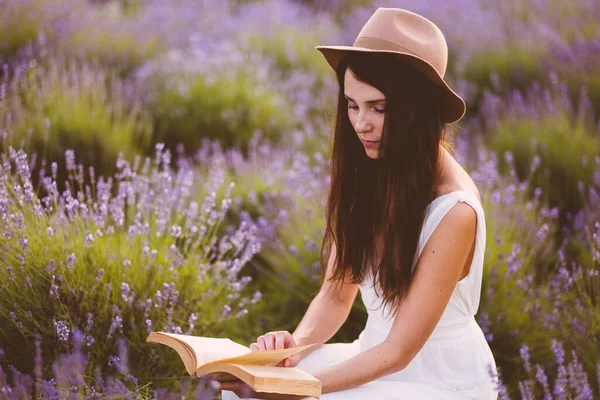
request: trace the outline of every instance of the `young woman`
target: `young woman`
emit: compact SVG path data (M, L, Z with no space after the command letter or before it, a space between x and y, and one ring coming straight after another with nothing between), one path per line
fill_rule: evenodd
M250 349L257 351L328 342L346 320L358 290L368 311L368 319L364 330L354 343L325 344L310 353L288 358L283 365L309 371L321 381L324 400L351 399L497 399L495 361L483 334L474 317L479 305L486 236L485 217L476 185L452 156L445 124L461 119L465 111L465 102L443 81L447 60L447 46L441 31L429 20L402 9L378 9L363 28L353 46L317 46L337 74L340 88L333 141L331 189L327 209L327 227L322 250L330 250L323 285L294 333L279 331L260 336ZM223 399L244 397L288 399L296 397L259 395L240 382L222 383Z

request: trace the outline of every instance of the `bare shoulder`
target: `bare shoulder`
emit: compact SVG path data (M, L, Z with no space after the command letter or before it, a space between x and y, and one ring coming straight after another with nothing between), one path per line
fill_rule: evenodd
M431 253L444 254L446 258L457 257L462 260L463 252L468 252L470 249L476 234L477 226L477 214L474 208L467 203L459 201L450 209L433 232L424 249L423 253L427 254Z
M448 193L460 191L472 193L477 199L481 204L482 200L481 195L477 186L473 181L469 175L461 179L457 179L453 182L442 185L438 188L438 192L437 197Z
M445 218L453 223L453 225L459 225L467 227L475 223L477 219L477 215L475 211L472 206L465 202L459 201L451 208Z

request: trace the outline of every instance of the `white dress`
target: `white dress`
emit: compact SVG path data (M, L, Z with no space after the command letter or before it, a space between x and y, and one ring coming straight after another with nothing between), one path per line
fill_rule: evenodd
M443 195L435 199L428 207L419 242L418 251L419 256L428 239L450 209L459 201L469 204L476 212L478 221L474 254L468 275L458 282L439 322L424 346L405 369L351 389L323 394L321 400L361 400L365 399L416 400L464 400L468 399L495 400L498 396L495 360L482 331L474 317L479 307L486 236L486 230L484 210L473 192L462 190ZM301 361L298 368L312 373L350 358L382 342L390 331L393 320L389 315L389 308L380 307L380 298L376 296L371 277L359 285L360 293L368 313L368 317L365 328L354 342L326 344L314 351ZM239 399L233 392L223 391L223 400Z

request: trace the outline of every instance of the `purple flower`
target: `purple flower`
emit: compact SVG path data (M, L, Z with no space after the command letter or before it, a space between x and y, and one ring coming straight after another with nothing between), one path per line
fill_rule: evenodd
M52 258L49 262L48 266L46 267L46 271L51 274L55 271L55 262Z
M186 334L191 335L193 331L194 327L194 324L198 317L198 315L194 313L192 313L188 319L189 327L189 328Z
M70 254L67 259L67 266L66 264L67 269L71 270L73 268L75 261L75 256L74 254Z
M129 284L125 282L124 281L121 285L121 297L123 301L128 303L132 303L134 299L134 295L131 290Z
M49 296L52 298L58 298L59 296L58 289L59 289L57 285L53 284L52 284L49 291Z
M538 243L542 242L545 238L550 229L548 224L544 223L542 226L539 230L536 235L536 239L537 243Z
M93 314L91 313L87 313L87 320L85 328L85 332L90 332L92 329L94 324L93 319Z
M562 343L554 339L552 339L552 349L555 356L556 360L559 365L563 365L565 360L565 358L564 360L565 354L564 349Z
M65 158L66 166L67 170L72 171L76 170L75 161L75 154L73 150L66 150L65 153Z
M553 393L556 399L567 399L568 385L568 380L566 368L562 365L559 365L557 379L556 377Z
M536 379L542 386L544 394L544 400L552 400L552 396L549 389L548 379L543 368L538 364L536 366Z
M523 345L520 349L520 356L524 363L525 369L528 374L531 374L532 368L531 369L530 358L529 348L527 345Z
M173 225L171 228L171 236L175 238L179 238L180 237L182 233L182 229L181 227L177 225Z
M121 317L118 313L117 315L113 316L110 327L109 328L107 338L111 338L114 332L122 329L123 327L122 322L123 322Z
M522 400L535 400L533 389L531 382L532 381L526 380L528 381L520 381L518 384L519 390L521 397Z
M251 302L252 304L256 304L262 297L262 293L259 291L257 291L253 294Z
M293 256L297 256L299 253L298 248L296 246L292 245L291 244L288 248L288 250Z
M229 305L224 305L223 309L222 310L221 316L224 317L228 316L232 309Z
M53 320L53 323L55 327L56 331L56 333L60 341L67 342L70 334L70 329L68 328L66 320L58 320L60 321Z
M94 242L94 236L89 231L87 233L86 231L85 242L84 246L87 248L89 248L91 247L93 242Z

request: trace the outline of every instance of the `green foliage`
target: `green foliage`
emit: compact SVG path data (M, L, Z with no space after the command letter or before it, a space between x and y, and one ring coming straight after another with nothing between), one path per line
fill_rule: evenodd
M464 77L473 84L476 90L470 99L468 107L471 113L477 113L485 89L493 88L500 90L520 89L524 90L530 87L531 83L546 75L547 71L542 61L539 49L527 48L518 44L514 44L507 49L488 48L474 54L465 68Z
M257 314L263 316L261 325L268 331L281 329L293 332L300 322L310 303L317 294L323 280L322 266L320 258L321 242L324 233L325 223L321 205L296 195L287 198L287 204L279 204L280 209L287 211L285 219L276 228L277 245L260 254L254 264L260 277L255 283L267 301L257 304ZM331 340L333 342L350 342L356 339L364 327L366 319L366 312L360 296L356 297L350 316L347 321ZM275 199L265 198L265 206L273 205ZM329 256L327 250L324 257Z
M514 356L519 354L519 347L525 343L539 345L540 349L549 348L554 332L539 328L539 319L532 318L532 314L537 315L540 311L534 308L534 304L544 304L543 292L536 289L545 287L550 273L549 269L554 261L552 237L556 229L555 217L549 212L540 212L543 208L538 198L529 202L521 186L510 184L500 178L487 185L479 185L486 215L487 236L481 302L478 320L487 335L494 335L488 338L504 383L507 387L514 388L522 378L524 373L519 359ZM551 360L550 354L543 354L540 360L542 364Z
M494 29L493 41L476 47L461 63L463 76L474 85L475 92L469 100L469 110L477 111L484 92L491 88L508 93L515 89L524 90L530 87L532 82L540 82L545 85L551 85L554 81L547 71L555 71L557 79L568 84L573 94L577 93L582 86L587 86L596 116L600 115L600 84L594 71L598 69L597 30L598 15L596 6L589 2L565 2L558 0L539 2L531 0L511 0L503 2L490 2L480 3L481 10L496 15L494 19L501 22ZM458 47L455 55L450 54L450 65L448 69L453 70L454 58L461 58L461 51ZM474 43L472 37L464 37L460 47Z
M274 68L274 73L272 77L278 80L277 86L288 87L288 100L295 107L307 108L304 113L295 113L294 117L298 121L298 125L305 129L311 123L317 126L321 126L324 118L333 105L330 97L322 94L337 91L337 85L334 73L321 54L314 48L337 34L330 26L315 26L309 31L301 31L297 28L287 27L280 27L267 34L251 33L240 38L240 50L260 54L263 58L272 60ZM309 142L311 137L305 137Z
M71 32L58 40L54 45L66 54L76 55L83 54L86 59L96 61L109 68L118 72L120 76L125 77L143 64L166 50L166 41L155 32L150 29L143 29L144 17L142 4L137 0L111 1L93 6L88 5L70 17Z
M264 55L275 59L275 64L283 73L288 75L296 69L302 69L316 73L320 77L333 75L333 73L320 53L313 48L321 43L327 32L322 28L317 27L313 30L309 32L299 32L297 28L289 27L281 27L268 35L252 33L241 39L241 46L249 46L253 51L257 51Z
M65 151L70 148L85 156L87 163L95 168L97 173L111 173L114 169L114 162L121 151L128 158L140 151L147 151L151 132L151 119L134 101L132 105L126 97L127 85L112 73L86 62L54 58L45 67L32 62L26 67L17 69L8 82L8 92L3 106L0 110L0 122L9 134L2 144L24 148L30 153L34 152L49 163L63 160Z
M293 117L283 98L276 91L266 88L246 71L240 71L232 76L219 76L217 71L211 71L211 76L200 73L190 74L185 73L167 78L156 76L154 80L155 88L154 97L149 106L155 121L156 130L155 141L163 142L171 148L181 142L188 151L193 152L198 148L204 138L218 139L226 148L236 144L244 148L256 130L260 130L267 138L275 140L293 124Z
M76 57L83 55L86 60L99 61L103 64L118 71L121 76L125 76L145 62L154 57L165 48L165 43L156 33L147 31L142 34L136 25L140 18L136 13L141 7L138 1L108 2L79 2L72 0L34 0L14 1L10 0L0 3L0 56L4 55L8 59L14 57L18 51L35 41L36 55L51 51ZM57 20L61 20L62 30L57 30L54 24Z
M42 353L46 368L61 354L69 350L68 343L59 334L61 323L72 332L78 327L85 335L85 350L89 354L87 375L92 377L96 367L106 372L108 358L117 354L117 337L124 338L129 348L131 373L138 378L184 376L181 360L166 347L147 344L145 340L149 332L159 330L209 336L226 336L235 331L241 316L237 314L251 299L243 297L246 281L240 280L231 263L236 258L241 268L252 254L244 250L245 245L254 246L242 228L235 232L235 240L228 235L216 236L222 221L218 214L216 198L204 198L201 209L184 187L189 183L191 173L181 173L174 177L168 169L168 154L158 154L155 163L147 160L142 168L119 159L119 172L113 177L120 194L113 198L110 194L112 182L102 180L84 188L79 178L71 179L72 197L52 195L42 204L37 198L27 195L30 184L21 174L7 169L10 164L4 154L0 190L8 215L3 219L4 233L0 238L2 257L0 261L0 343L20 343L18 347L4 347L5 360L22 371L30 371L35 354L32 337L41 334Z
M320 155L309 157L289 143L282 147L271 144L256 135L250 142L247 158L226 157L218 147L209 152L201 151L206 157L200 165L225 164L228 172L224 179L237 182L231 196L235 200L231 210L231 217L234 221L241 214L249 213L261 227L262 249L248 265L245 272L253 277L248 291L259 291L264 298L249 311L249 317L255 324L246 328L244 340L254 341L258 335L274 330L286 330L293 332L319 289L323 278L320 260L321 244L325 227L324 204L328 190L326 160ZM366 314L361 299L357 297L351 314L347 322L331 340L336 341L353 341L364 327Z
M593 38L597 36L597 10L596 6L593 2L579 1L566 3L560 0L549 0L542 3L534 0L510 0L502 3L489 3L485 4L485 8L497 9L502 17L507 21L517 20L529 23L533 25L541 20L557 32L568 42L572 42L577 36L587 38Z
M26 0L22 1L4 1L0 3L0 56L10 57L15 55L16 52L37 38L45 21L45 15L47 11L44 6L49 2L46 0Z
M147 61L158 55L165 47L159 38L151 36L141 40L125 29L116 30L96 25L87 25L72 35L62 44L65 52L75 54L83 52L87 59L99 61L106 66L117 70L120 76L126 76Z
M530 179L530 194L536 186L544 189L544 199L554 206L559 206L562 212L575 212L583 207L584 199L578 187L579 183L592 184L594 175L594 158L600 151L600 139L595 133L595 128L588 117L575 115L555 99L553 108L545 110L539 106L538 115L530 114L510 108L498 118L487 136L490 148L501 155L508 151L513 154L518 177L523 178L530 174L529 168L537 155L543 167L537 170ZM500 169L507 170L503 163Z
M598 190L591 186L587 186L588 195L582 211L575 219L568 240L559 251L563 259L561 275L563 285L554 288L553 294L561 305L560 323L558 327L567 344L576 351L587 370L593 370L595 366L600 347L600 211L598 205ZM596 157L596 173L600 179L600 157ZM567 260L575 260L570 266Z

